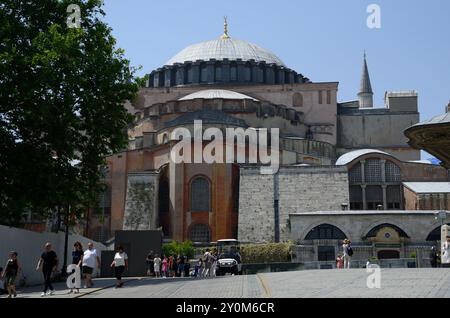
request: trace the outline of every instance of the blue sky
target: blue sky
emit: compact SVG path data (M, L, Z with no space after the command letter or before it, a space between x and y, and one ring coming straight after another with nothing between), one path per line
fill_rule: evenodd
M377 107L383 106L384 91L417 89L420 99L420 111L423 119L442 114L450 98L450 0L419 1L415 0L340 0L189 0L123 0L105 0L106 20L113 29L113 33L133 65L142 65L141 76L161 66L174 55L188 45L218 37L223 33L223 16L228 15L230 36L254 43L270 50L280 57L289 67L317 82L340 81L338 101L355 100L359 85L363 53L367 51L369 68ZM366 11L368 4L377 3L381 8L381 29L368 29L366 22L369 15Z

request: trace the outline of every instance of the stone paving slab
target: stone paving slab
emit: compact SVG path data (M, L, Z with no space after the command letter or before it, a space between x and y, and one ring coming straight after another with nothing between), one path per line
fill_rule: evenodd
M365 270L355 269L353 270L320 270L274 273L264 273L256 275L240 276L230 276L217 278L201 279L186 278L166 279L139 278L127 279L123 289L114 289L114 279L94 280L96 289L83 290L81 295L68 295L64 284L55 284L56 292L54 298L71 298L75 297L88 298L172 298L176 299L213 298L227 299L234 298L450 298L450 269L381 269L381 289L368 289L367 284L367 279L370 274ZM19 297L24 298L40 297L41 287L19 290Z

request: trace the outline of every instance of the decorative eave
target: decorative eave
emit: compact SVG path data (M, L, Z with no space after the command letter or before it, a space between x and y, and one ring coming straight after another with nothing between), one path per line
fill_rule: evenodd
M410 139L408 143L413 148L426 151L437 158L442 161L442 165L447 169L450 169L450 104L449 104L446 115L436 117L429 121L412 126L405 131L405 135Z

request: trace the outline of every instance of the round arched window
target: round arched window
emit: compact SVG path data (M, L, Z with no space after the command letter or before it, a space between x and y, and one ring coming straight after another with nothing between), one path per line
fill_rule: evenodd
M190 208L191 212L211 212L210 201L210 184L208 179L204 177L196 177L191 183Z

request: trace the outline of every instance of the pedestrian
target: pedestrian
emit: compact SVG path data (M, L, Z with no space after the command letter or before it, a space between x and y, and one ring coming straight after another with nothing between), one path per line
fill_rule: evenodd
M154 263L154 270L156 278L160 278L160 274L161 264L162 260L161 259L158 255L159 254L155 254L155 257L153 261Z
M183 255L181 254L179 254L177 258L177 277L182 277L182 275L184 271L184 265L185 259Z
M8 298L17 297L17 295L15 287L15 281L17 276L21 269L20 263L18 261L17 256L18 258L18 253L14 251L10 252L10 257L6 264L5 269L2 275L4 279L4 285L8 294Z
M212 256L210 251L211 250L207 249L204 255L204 261L205 267L202 274L203 277L210 277L211 275L212 260Z
M344 269L350 269L351 265L351 259L353 255L353 250L351 246L351 241L347 239L346 238L343 242L343 253Z
M154 276L154 253L155 252L151 251L150 252L147 256L146 260L147 266L147 276Z
M41 298L47 295L52 296L54 293L54 289L51 283L52 278L52 274L57 271L57 267L59 263L57 255L52 248L52 244L48 242L45 244L44 251L41 255L36 268L36 271L38 271L42 268L44 279L44 289L41 294Z
M200 257L196 263L195 268L194 277L198 277L202 275L201 274L203 269L203 259Z
M111 265L112 268L114 268L115 276L117 281L116 282L116 288L122 288L123 286L122 278L124 271L128 269L128 257L123 248L120 244L117 248L117 251L114 257L114 259Z
M99 268L100 264L100 259L94 246L92 242L88 242L88 249L84 252L83 256L82 267L83 273L85 277L85 283L84 288L89 288L93 286L92 278L95 268Z
M0 295L6 294L7 292L5 288L4 282L3 271L3 267L0 267Z
M438 254L435 247L433 246L431 249L430 255L430 259L431 267L433 268L437 268L438 266Z
M79 268L80 274L80 283L81 285L82 275L82 268L83 254L84 254L83 250L82 245L79 241L74 244L74 249L72 252L72 264L77 266ZM73 289L70 289L69 294L74 293L72 292L77 293L79 293L79 288L82 286L75 286L76 288L75 292L74 291Z
M174 277L174 256L172 255L170 255L168 261L168 265L169 277Z
M441 266L444 268L450 268L450 236L447 236L445 241L442 247L441 256Z
M164 254L162 262L162 276L163 278L167 278L168 268L168 259Z
M218 259L218 255L217 251L213 251L215 252L212 255L212 262L211 269L213 278L214 277L216 277L216 271Z
M191 266L189 261L187 257L186 256L186 261L184 265L184 277L190 277L190 266Z
M338 254L338 256L336 260L336 268L338 269L342 269L344 264L343 257L341 254Z

